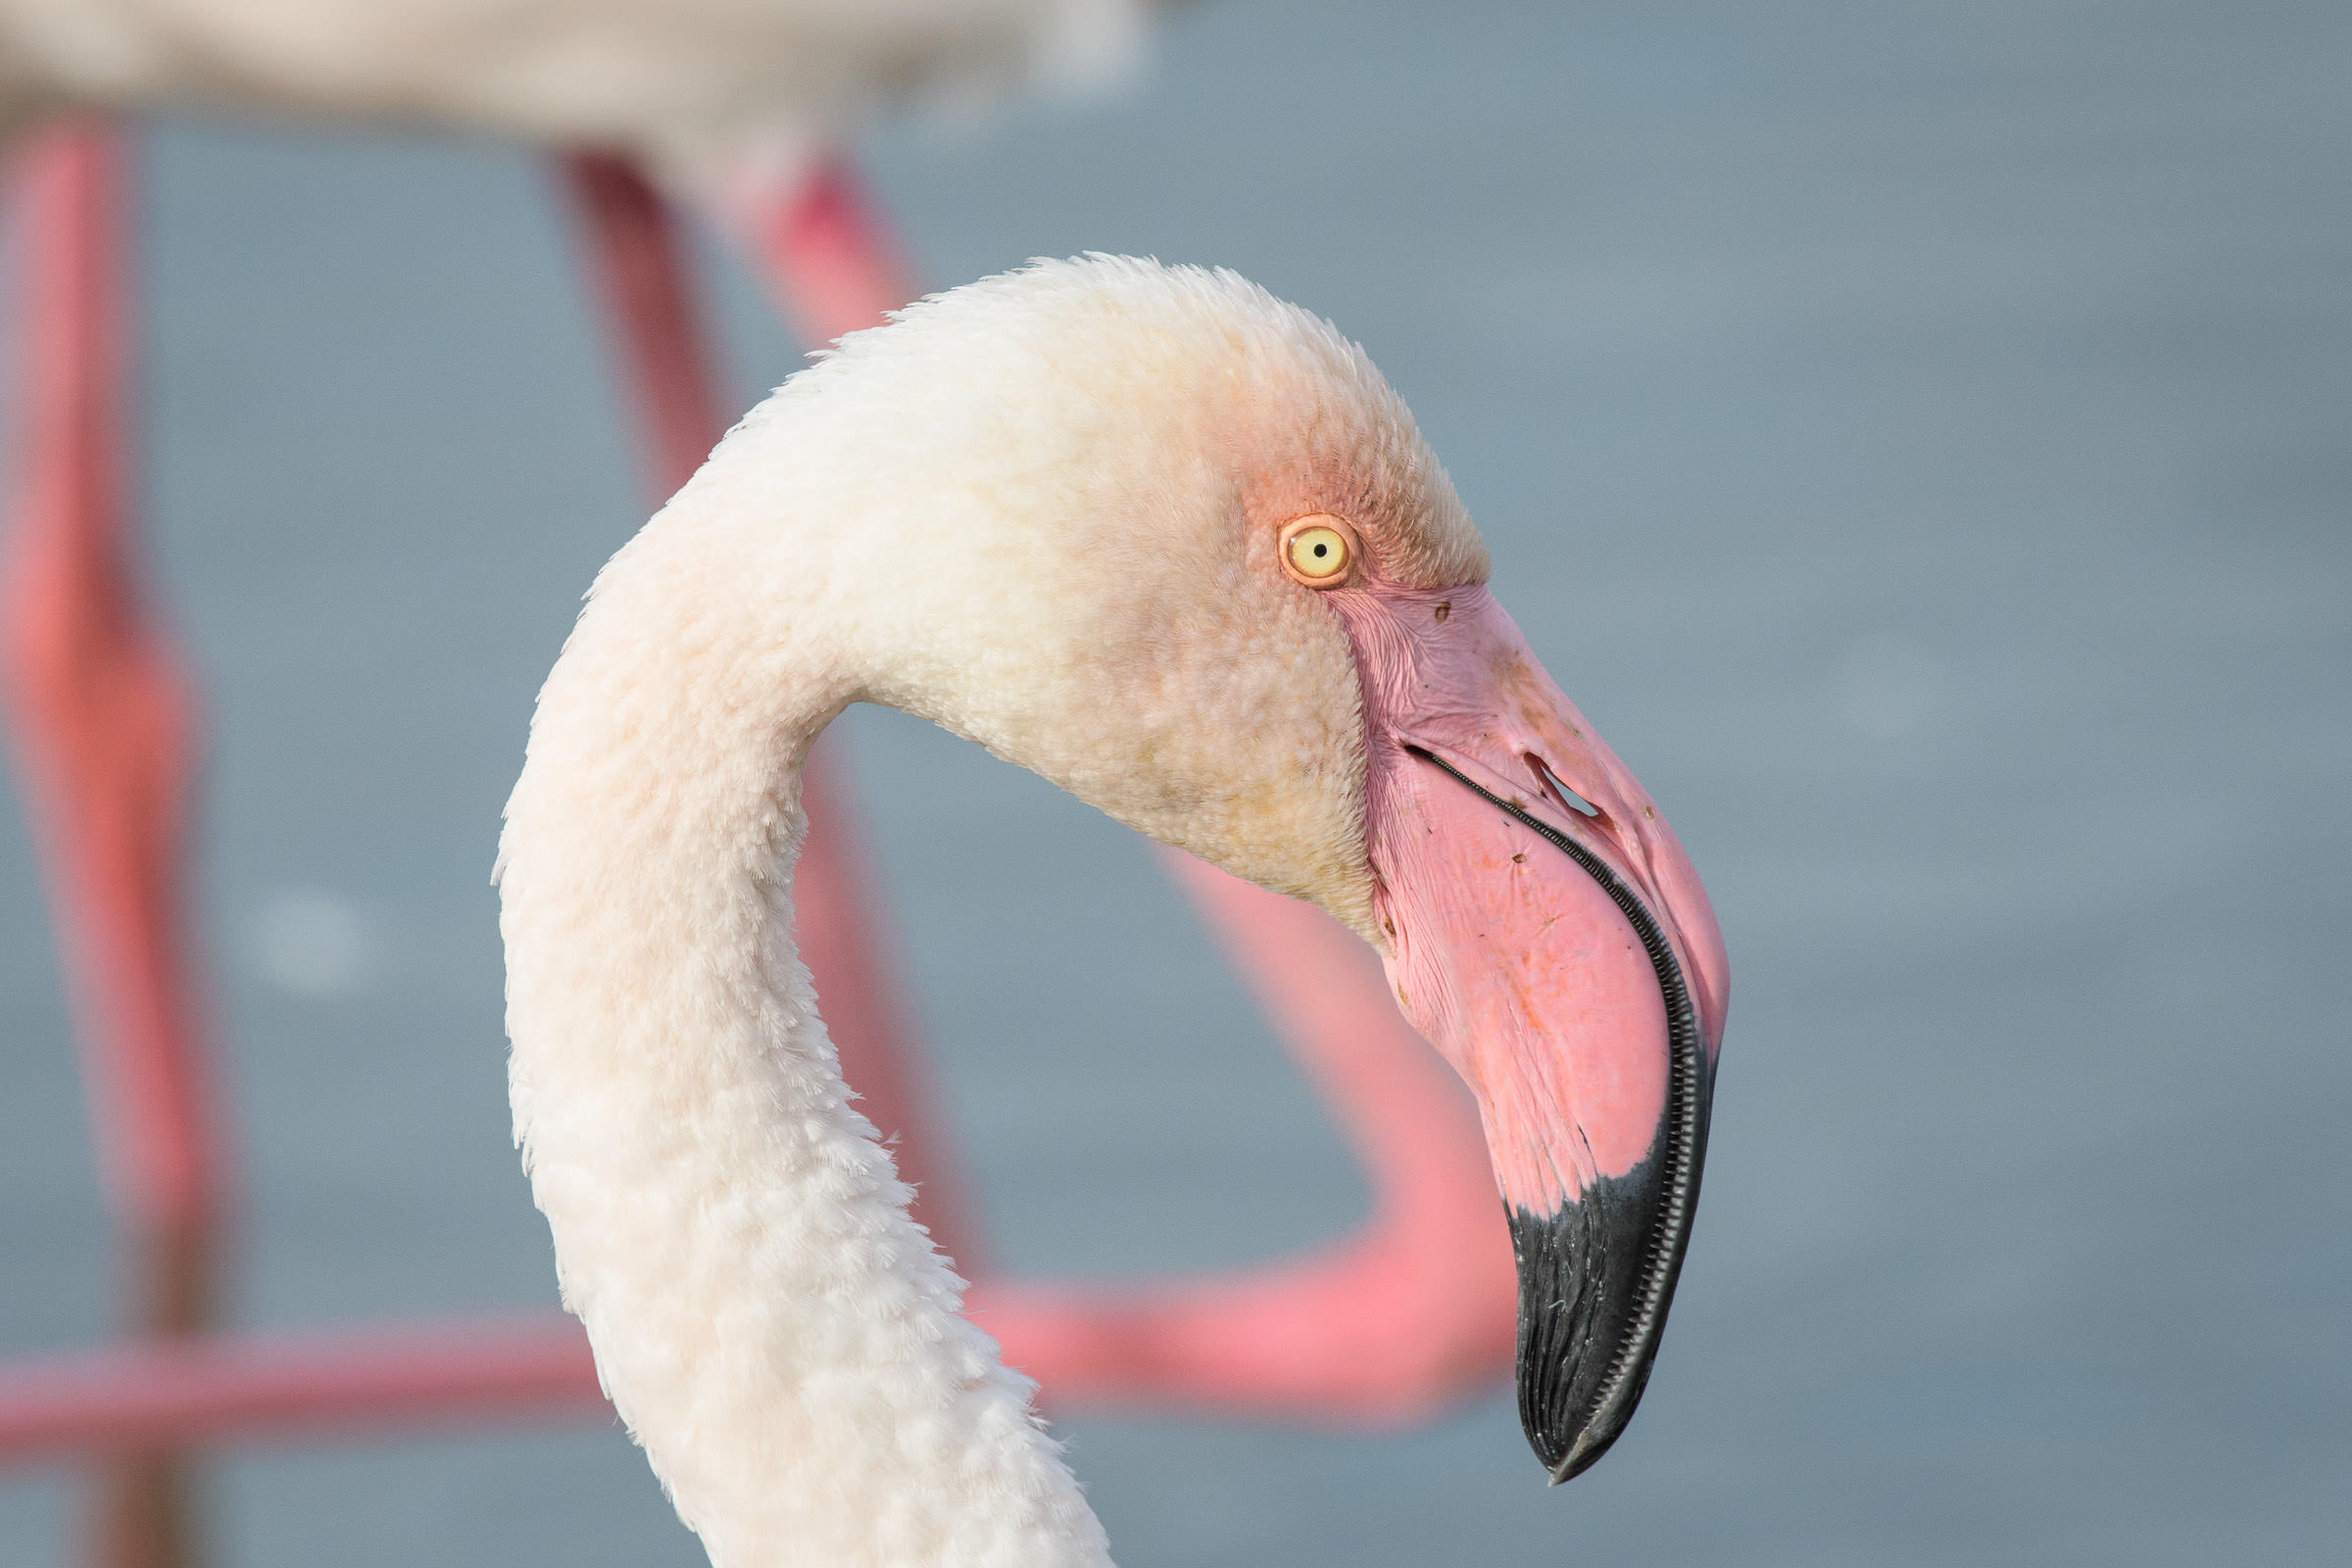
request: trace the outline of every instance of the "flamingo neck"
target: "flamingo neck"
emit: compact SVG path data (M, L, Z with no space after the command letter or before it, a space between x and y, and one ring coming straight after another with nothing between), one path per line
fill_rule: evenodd
M516 1135L553 1235L565 1301L586 1325L608 1392L717 1568L792 1563L1106 1565L1102 1530L1030 1408L1031 1383L1001 1365L994 1343L958 1315L961 1284L907 1213L908 1193L849 1095L790 933L792 870L803 834L800 772L809 741L859 689L855 673L829 664L821 564L794 596L767 573L755 594L729 532L676 504L609 567L542 697L501 852Z

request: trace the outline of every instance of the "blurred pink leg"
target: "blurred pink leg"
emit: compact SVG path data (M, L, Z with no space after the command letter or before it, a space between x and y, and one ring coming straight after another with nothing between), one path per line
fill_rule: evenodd
M853 166L838 160L819 163L790 188L731 190L732 207L720 216L770 288L775 303L809 344L827 344L850 332L883 324L886 314L915 300L921 289L902 248Z
M1355 938L1318 910L1245 884L1180 855L1162 861L1188 890L1341 1122L1373 1180L1376 1216L1348 1243L1296 1261L1216 1278L1101 1286L1041 1286L974 1273L973 1311L1057 1405L1135 1403L1370 1420L1410 1420L1507 1375L1515 1341L1516 1286L1507 1235L1475 1112L1459 1086L1395 1007L1374 958ZM740 193L727 219L808 339L821 342L873 324L917 293L911 272L851 169L826 164L791 192Z
M361 1438L536 1421L613 1422L614 1414L603 1396L585 1334L570 1316L546 1312L523 1315L416 1321L258 1336L212 1335L91 1352L71 1352L0 1364L0 1468L36 1463L63 1454L108 1455L144 1446Z
M1475 1111L1464 1090L1394 1005L1376 957L1356 937L1314 906L1268 893L1179 852L1160 851L1161 865L1186 890L1347 1134L1374 1188L1375 1215L1340 1245L1268 1266L1203 1278L1081 1285L987 1279L973 1292L973 1313L1061 1406L1154 1405L1398 1424L1424 1418L1505 1374L1513 1358L1517 1309L1515 1266Z
M185 1339L211 1324L225 1199L220 1112L209 1089L210 1043L180 925L180 871L196 728L181 661L136 586L124 485L128 364L127 153L114 128L84 122L43 133L24 149L14 196L22 250L20 475L0 599L1 652L17 759L46 871L84 1063L90 1113L126 1256L129 1331L152 1342ZM91 1560L111 1568L167 1568L193 1560L186 1477L166 1448L125 1452L103 1483Z

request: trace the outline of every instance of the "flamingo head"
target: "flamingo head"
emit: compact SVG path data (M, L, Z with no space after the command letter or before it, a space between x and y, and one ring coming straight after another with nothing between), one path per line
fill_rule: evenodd
M1526 1437L1555 1482L1592 1465L1622 1431L1644 1388L1690 1231L1727 995L1727 957L1701 883L1655 804L1554 683L1491 590L1487 550L1404 407L1361 351L1325 323L1229 273L1102 257L1036 266L925 301L799 376L730 439L791 444L764 466L856 524L799 535L787 564L831 604L893 608L845 615L829 635L858 642L858 684L838 694L919 711L1066 787L1135 827L1268 887L1321 904L1380 951L1398 1005L1475 1093L1516 1250L1521 1288L1518 1382Z

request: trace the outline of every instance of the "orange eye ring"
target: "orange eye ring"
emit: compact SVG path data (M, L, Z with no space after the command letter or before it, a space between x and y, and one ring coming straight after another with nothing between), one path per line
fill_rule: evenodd
M1308 514L1284 524L1278 536L1277 555L1284 570L1292 579L1311 588L1328 589L1353 581L1361 552L1353 529L1344 518L1328 514Z

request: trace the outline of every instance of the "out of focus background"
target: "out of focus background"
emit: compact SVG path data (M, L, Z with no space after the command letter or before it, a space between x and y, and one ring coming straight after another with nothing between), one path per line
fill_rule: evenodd
M1138 91L1090 107L1024 107L976 126L896 125L860 150L932 283L1092 248L1232 266L1358 336L1411 404L1494 546L1497 589L1552 670L1666 808L1714 894L1735 970L1706 1195L1672 1327L1642 1415L1596 1471L1549 1492L1502 1393L1401 1437L1146 1420L1061 1424L1123 1565L2338 1563L2352 1547L2352 10L2322 3L1329 4L1226 0L1178 15ZM218 974L252 1198L236 1318L263 1327L554 1301L549 1247L509 1144L490 855L534 695L594 569L644 516L618 387L539 160L475 144L167 122L145 138L146 514L163 595L195 651L214 726L197 902ZM1270 1258L1347 1229L1368 1199L1334 1132L1140 841L1032 778L900 715L858 710L845 722L918 1013L998 1261L1020 1272L1125 1273ZM616 1430L237 1452L212 1470L211 1519L224 1564L691 1565L703 1558ZM110 1324L111 1252L31 846L0 782L0 1351L87 1344ZM70 1475L33 1471L0 1485L0 1562L66 1563L77 1514ZM744 407L799 361L751 286L713 258Z

